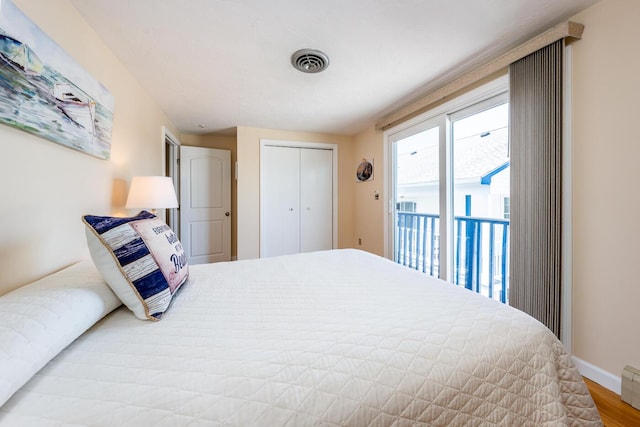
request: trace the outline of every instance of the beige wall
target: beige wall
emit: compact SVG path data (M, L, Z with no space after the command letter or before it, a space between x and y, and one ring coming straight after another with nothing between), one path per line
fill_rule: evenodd
M374 180L359 183L351 176L354 186L354 226L353 247L384 256L384 223L386 219L385 198L385 190L384 186L386 167L385 169L383 146L384 136L383 132L375 132L373 124L369 129L355 136L354 141L354 154L352 175L354 175L355 167L361 159L374 159ZM375 193L379 194L379 200L375 199Z
M181 134L180 139L181 145L199 147L227 150L231 152L231 207L231 255L232 259L237 259L237 182L235 179L235 163L237 159L237 140L236 136L209 134L202 135L186 134Z
M68 0L14 0L14 3L86 70L109 89L115 98L115 105L111 160L101 160L0 124L0 150L3 154L0 170L0 266L0 294L87 256L83 225L79 217L85 213L106 214L121 214L126 212L123 207L129 180L134 175L163 173L162 125L175 133L174 127L157 105L81 17Z
M352 247L353 235L353 179L349 179L354 169L353 163L353 147L352 138L347 136L302 132L294 132L241 126L237 128L237 140L238 180L237 184L238 198L237 247L238 259L259 258L260 248L259 238L260 234L260 140L265 139L306 142L338 144L338 210L338 248Z
M636 0L603 0L572 19L585 25L584 39L573 44L573 327L573 352L575 356L618 377L626 363L640 368L640 307L640 277L638 273L640 232L638 221L640 210L638 186L640 182L640 134L638 124L640 92L640 3Z

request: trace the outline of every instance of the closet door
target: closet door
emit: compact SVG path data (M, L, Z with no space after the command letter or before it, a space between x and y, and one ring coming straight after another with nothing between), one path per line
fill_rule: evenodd
M300 252L307 252L332 249L333 237L333 154L331 150L319 149L300 149Z
M261 195L262 217L261 238L261 257L275 256L296 253L300 252L300 149L274 146L264 146L261 151L262 176Z

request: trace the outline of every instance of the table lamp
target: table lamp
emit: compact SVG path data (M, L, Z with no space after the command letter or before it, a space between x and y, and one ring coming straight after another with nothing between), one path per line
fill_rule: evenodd
M125 207L128 209L147 209L155 215L158 209L174 208L178 207L178 203L173 183L171 177L159 176L133 176Z

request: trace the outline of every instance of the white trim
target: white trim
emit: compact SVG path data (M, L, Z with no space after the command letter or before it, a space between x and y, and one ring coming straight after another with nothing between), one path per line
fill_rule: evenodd
M572 134L572 81L571 77L572 51L571 46L566 46L564 58L563 129L562 194L562 241L562 283L561 306L561 326L560 337L565 347L572 353L572 243L572 151L573 147Z
M295 141L274 140L266 139L260 139L260 152L266 146L273 146L299 148L323 149L332 151L333 169L333 219L333 227L332 246L334 250L338 247L338 159L338 144ZM260 194L262 194L262 183L264 182L262 162L262 154L260 157ZM260 213L260 230L263 230L263 218ZM260 196L260 210L262 213L263 207L263 200ZM260 243L260 251L262 251L262 243ZM259 232L261 237L262 231Z
M391 194L393 190L390 183L396 181L390 177L389 169L395 172L395 168L388 166L391 164L394 157L392 152L393 144L389 142L386 133L383 135L383 164L387 171L384 175L383 186L383 202L385 207L383 225L383 254L385 258L393 260L393 252L390 248L392 245L390 237L390 233L393 233L394 228L390 226L389 215L392 215L394 207L392 205L395 198L395 194Z
M509 102L509 95L508 80L503 87L501 86L502 90L498 93L487 97L448 114L451 122L455 122L471 116Z
M168 139L170 140L172 144L180 146L181 144L180 140L176 137L164 126L162 126L162 143L164 144L165 140Z
M621 377L610 373L577 357L573 356L572 359L582 376L586 377L595 382L619 395L621 394Z
M452 198L453 186L453 158L452 123L449 115L444 115L439 131L439 205L440 247L439 270L438 275L440 279L447 281L453 281L453 262L454 258L453 243L453 202ZM441 236L445 236L444 240Z
M178 166L180 155L180 150L181 144L180 140L176 137L164 126L162 126L162 134L163 170L163 174L168 172L168 176L172 177L176 190L179 186L179 175ZM170 171L165 170L167 162L167 157L166 146L167 142L171 147L172 152L171 155L177 163L170 166Z
M181 145L180 140L176 137L164 126L162 126L162 141L163 163L163 172L172 178L177 197L180 204L181 202L180 172L179 169L180 151ZM179 208L167 209L167 220L168 224L176 233L179 239L181 236L180 212ZM171 152L167 153L167 143ZM169 170L166 170L167 166L169 162ZM168 155L170 159L166 159Z
M337 144L312 142L296 141L275 140L267 139L260 139L260 147L267 146L291 147L304 148L324 149L337 151L338 146Z

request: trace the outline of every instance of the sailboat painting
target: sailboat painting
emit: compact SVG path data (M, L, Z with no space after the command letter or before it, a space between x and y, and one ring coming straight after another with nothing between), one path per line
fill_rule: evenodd
M114 99L108 90L88 73L26 16L9 0L0 0L0 123L14 127L102 159L110 158L113 120Z

